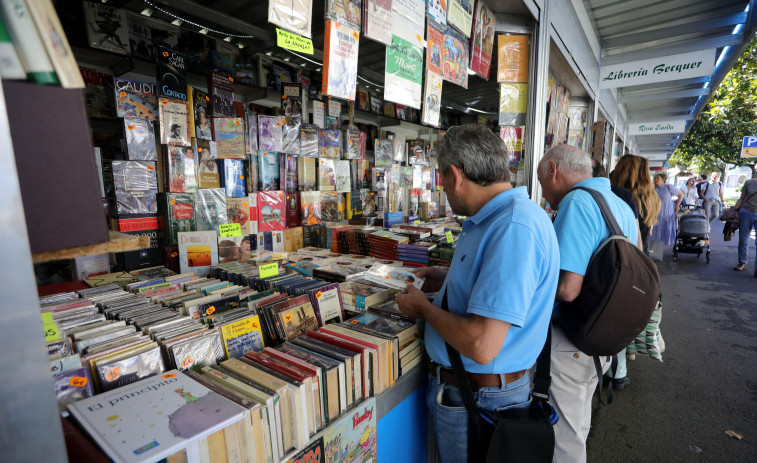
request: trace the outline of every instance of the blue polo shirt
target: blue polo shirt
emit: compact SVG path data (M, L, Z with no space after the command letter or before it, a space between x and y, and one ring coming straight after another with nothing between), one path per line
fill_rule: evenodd
M560 247L560 269L572 272L584 276L591 258L600 244L610 236L610 231L603 218L600 209L591 195L587 191L578 190L569 192L558 205L558 212L554 223L554 227ZM620 198L611 191L609 179L598 177L581 181L577 185L595 190L602 194L616 220L624 233L635 246L638 240L638 234L635 217L630 207ZM559 305L555 304L555 316L559 309Z
M442 289L433 304L441 308L443 292L447 291L449 312L465 317L475 314L508 322L512 325L508 332L502 349L491 363L483 365L462 356L466 371L477 373L506 373L515 372L532 367L544 344L556 292L559 273L559 252L554 230L547 214L530 200L525 187L518 187L501 193L492 199L475 215L465 220L452 263ZM425 326L425 346L432 360L441 365L450 366L444 340L428 322Z

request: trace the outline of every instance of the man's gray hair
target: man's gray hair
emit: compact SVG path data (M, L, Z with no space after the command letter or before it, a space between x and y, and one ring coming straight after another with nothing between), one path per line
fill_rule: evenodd
M544 176L548 175L548 162L551 161L555 163L559 171L564 175L581 179L592 178L592 159L588 154L576 147L565 144L560 144L547 151L540 162L538 169L540 174Z
M448 173L450 165L454 165L461 170L469 180L482 186L488 186L494 183L511 181L509 166L509 157L503 141L487 127L478 122L450 128L445 135L437 145L438 163L440 171L444 174Z

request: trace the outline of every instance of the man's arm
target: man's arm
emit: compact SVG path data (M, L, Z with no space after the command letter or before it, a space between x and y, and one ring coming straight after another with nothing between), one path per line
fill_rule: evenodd
M641 250L643 250L642 237L639 221L640 220L636 219L637 231L638 235L637 240L637 247Z
M560 302L571 302L577 298L580 293L582 287L584 276L579 274L561 269L558 284L556 299Z
M490 363L500 352L511 324L503 321L474 314L470 318L458 316L433 305L422 292L409 284L407 294L398 294L397 299L398 306L403 313L415 318L423 318L434 327L441 337L462 355L482 365Z

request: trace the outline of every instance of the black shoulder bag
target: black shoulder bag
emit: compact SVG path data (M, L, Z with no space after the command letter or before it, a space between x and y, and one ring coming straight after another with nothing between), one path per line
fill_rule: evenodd
M478 409L472 390L463 366L460 354L451 346L445 342L453 371L460 388L463 401L468 412L468 462L473 463L506 461L510 463L551 463L553 459L555 440L553 425L558 421L557 413L549 403L551 340L551 327L549 328L545 344L537 360L531 404L529 408L507 410L496 412ZM446 289L442 301L442 309L448 310Z

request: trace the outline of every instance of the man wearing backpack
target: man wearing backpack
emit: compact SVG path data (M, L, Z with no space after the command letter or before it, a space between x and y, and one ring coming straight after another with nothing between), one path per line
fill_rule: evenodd
M562 308L569 309L568 303L576 300L581 292L589 262L597 249L610 235L610 230L604 220L599 207L589 192L580 190L570 191L575 187L584 187L600 192L625 236L636 246L638 238L636 223L630 207L612 193L608 178L592 178L592 162L589 156L577 148L564 144L548 150L538 167L538 178L543 190L543 195L552 207L559 209L554 223L560 249L560 274L553 319L551 369L552 379L550 394L552 403L558 410L560 419L555 426L556 447L554 457L554 462L586 462L586 440L590 429L592 396L599 380L593 357L579 350L566 336L557 319ZM606 356L601 359L601 370L609 368Z
M710 224L720 216L721 206L723 199L723 193L722 184L719 180L719 173L715 172L711 172L710 182L704 181L699 189L700 198L702 201L702 206Z

